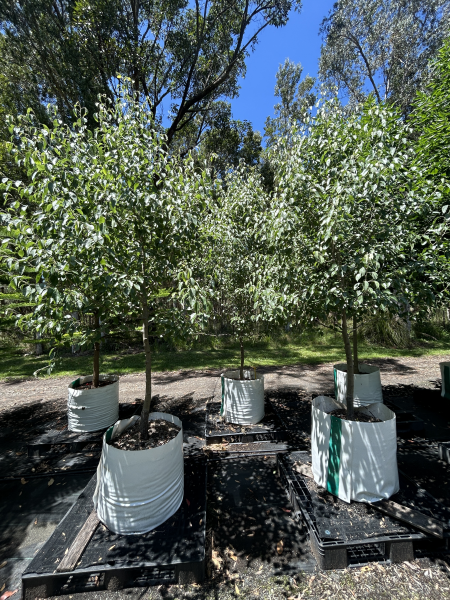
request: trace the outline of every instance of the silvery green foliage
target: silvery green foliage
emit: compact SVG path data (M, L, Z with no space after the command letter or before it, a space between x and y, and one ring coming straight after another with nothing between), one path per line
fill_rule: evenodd
M282 273L284 281L271 291L275 302L300 319L325 319L332 313L360 316L365 313L390 312L400 314L410 305L416 310L432 303L438 286L435 279L442 250L442 234L445 228L439 207L439 193L414 164L414 150L408 136L411 130L399 118L398 113L370 99L361 108L349 116L345 115L337 100L318 109L317 116L301 129L289 146L282 141L273 149L272 156L276 171L276 215L273 222L273 233L277 249L278 279Z
M303 122L316 102L316 96L313 89L316 80L308 75L302 79L303 68L300 63L295 63L287 58L284 64L279 66L276 76L276 83L274 93L281 101L274 106L275 118L267 117L265 125L265 135L269 146L274 144L277 138L281 136L289 137L292 128L296 123Z
M264 237L266 214L269 208L269 199L263 188L261 180L257 170L248 170L243 163L236 170L228 175L209 224L210 237L209 272L213 281L212 292L224 318L231 326L234 338L244 340L255 337L258 332L258 323L264 322L264 309L261 299L261 283L265 267L266 242Z
M449 29L450 17L450 2L446 0L357 0L341 0L335 4L328 17L322 22L320 31L324 39L319 64L319 78L330 87L336 87L347 96L352 105L362 102L371 91L379 102L386 100L397 105L403 114L407 114L417 90L421 88L426 77L428 62L436 53Z

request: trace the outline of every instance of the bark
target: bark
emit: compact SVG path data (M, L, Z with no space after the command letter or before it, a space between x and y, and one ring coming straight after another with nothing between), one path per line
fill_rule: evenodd
M240 338L240 355L241 359L240 368L240 379L243 380L244 378L244 351L243 340L244 339Z
M41 342L37 341L35 345L35 353L38 357L39 356L43 354L43 347ZM36 340L39 340L41 338L41 334L40 332L36 332L35 337Z
M146 300L144 300L143 307L143 342L145 354L145 362L146 384L144 403L141 413L140 430L140 435L141 441L147 440L149 436L148 431L148 422L151 404L151 393L152 389L151 384L151 350L149 340L149 308Z
M94 344L94 348L93 371L93 387L96 388L99 386L100 364L100 342L95 340ZM94 312L94 326L97 331L100 327L99 316L98 312Z
M352 351L348 330L347 318L345 310L342 311L342 331L344 343L347 362L347 414L349 418L353 418L354 410L353 396L354 392L354 367Z
M355 315L353 318L353 353L354 367L354 371L355 375L360 373L359 368L358 345L357 326L357 319Z

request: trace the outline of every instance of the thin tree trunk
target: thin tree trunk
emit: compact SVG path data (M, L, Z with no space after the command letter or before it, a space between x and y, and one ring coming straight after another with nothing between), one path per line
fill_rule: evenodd
M141 442L147 440L149 436L148 431L148 422L151 404L151 394L152 390L151 383L151 358L152 360L149 338L149 311L146 298L143 303L143 342L145 354L145 362L146 384L145 397L143 407L141 412L140 433Z
M355 315L353 318L353 353L354 367L354 371L355 375L360 373L359 368L358 345L357 324L357 319Z
M347 362L347 414L349 418L352 418L354 413L354 403L353 399L354 389L354 368L351 344L348 332L347 318L345 310L342 311L342 331L344 343Z
M243 380L244 378L244 351L243 340L244 339L240 338L240 355L241 359L240 368L240 379Z
M100 365L100 345L99 341L94 341L94 349L93 372L93 387L97 389L99 385ZM100 328L99 315L97 310L94 314L94 325L96 332Z
M35 345L35 353L38 357L39 356L43 354L43 347L41 342L37 341ZM40 332L36 332L35 335L35 339L38 340L41 338L41 334Z

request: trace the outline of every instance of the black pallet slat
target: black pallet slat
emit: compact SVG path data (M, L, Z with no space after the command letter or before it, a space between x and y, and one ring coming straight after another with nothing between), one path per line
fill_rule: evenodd
M406 398L400 397L388 397L384 397L384 404L396 414L396 420L397 434L400 435L416 434L424 432L425 424L423 420L415 416L411 408L402 408L401 403L405 403Z
M84 551L75 569L71 572L56 572L57 565L62 559L93 509L93 495L96 484L96 475L94 475L78 499L22 574L23 600L32 600L60 594L69 594L86 591L113 590L125 588L164 584L200 583L205 578L206 501L207 459L185 459L185 491L183 501L177 512L164 523L149 533L142 535L120 535L112 533L100 523Z
M414 559L414 550L422 547L435 550L447 547L447 539L440 540L416 530L412 527L386 515L382 515L368 504L353 502L349 505L323 490L317 495L308 488L305 478L292 468L294 462L309 463L310 452L292 452L277 456L278 472L298 517L303 519L309 530L312 551L320 567L325 570L359 566L370 561L391 563ZM449 513L443 506L428 494L401 476L401 491L391 498L395 501L434 517L448 520ZM327 506L322 508L321 503Z
M226 443L247 444L265 442L275 442L286 441L290 435L284 429L281 422L278 417L274 412L269 402L265 403L266 412L265 416L260 423L253 425L240 425L230 424L222 421L220 415L221 403L209 403L206 408L205 427L205 437L207 445Z
M59 446L63 450L67 452L77 452L82 451L85 446L89 444L96 444L101 445L103 435L106 429L95 432L83 433L71 432L67 430L52 430L40 435L27 443L28 457L31 458L40 456L55 446ZM119 406L119 419L126 419L140 412L142 405L141 403L121 403Z

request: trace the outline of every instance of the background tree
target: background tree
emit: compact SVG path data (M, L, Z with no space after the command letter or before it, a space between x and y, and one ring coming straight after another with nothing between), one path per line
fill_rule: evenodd
M403 115L408 114L417 90L421 88L426 77L428 61L435 55L448 31L450 20L450 4L448 0L413 0L406 2L402 0L339 0L319 27L324 40L319 63L319 78L329 86L341 89L352 104L362 102L371 91L379 102L386 101L397 104Z
M352 416L354 373L358 371L357 325L361 317L368 313L403 314L412 306L416 309L433 305L435 284L432 278L438 270L441 232L435 226L439 198L434 188L413 165L414 151L408 138L410 130L399 118L399 113L378 105L371 96L361 110L347 116L337 101L320 108L316 117L301 130L291 145L281 142L273 151L277 174L277 200L273 229L277 237L277 259L272 269L286 273L285 285L280 288L286 296L279 302L289 304L291 312L326 324L329 314L336 314L340 319L347 363L347 412Z
M281 136L290 137L291 127L297 123L303 123L309 114L311 107L316 103L316 95L314 91L315 79L308 75L302 79L303 68L301 63L295 63L287 58L284 64L279 66L276 76L276 83L274 93L281 101L274 106L275 118L267 117L265 124L265 135L269 146L274 144L277 138Z
M39 99L51 99L57 106L60 117L69 122L76 102L88 109L89 128L96 127L93 119L95 103L99 92L110 98L118 95L117 72L127 76L133 81L132 87L136 98L146 101L154 121L163 116L168 119L167 142L169 146L195 121L200 128L203 120L196 118L207 114L219 98L238 96L238 78L245 74L245 58L254 50L263 31L270 26L280 27L287 23L291 8L300 9L300 0L182 0L26 0L20 3L0 0L0 19L6 42L3 60L11 74L16 69L24 75L23 87L38 94ZM25 95L21 112L35 104Z

